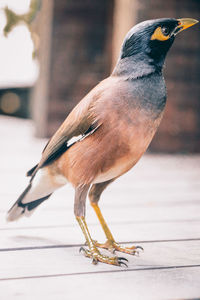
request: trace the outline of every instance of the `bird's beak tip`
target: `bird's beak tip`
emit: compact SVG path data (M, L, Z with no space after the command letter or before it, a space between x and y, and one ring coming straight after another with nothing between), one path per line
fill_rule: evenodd
M178 23L179 22L177 27L181 29L180 31L184 30L198 23L199 21L195 19L189 18L184 18L180 19L177 19Z

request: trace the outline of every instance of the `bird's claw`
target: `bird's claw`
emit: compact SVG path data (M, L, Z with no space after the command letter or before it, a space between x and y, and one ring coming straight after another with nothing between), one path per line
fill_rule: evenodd
M139 256L140 252L139 250L140 250L144 251L143 247L139 246L126 247L122 246L114 241L110 240L108 240L103 244L101 244L95 241L96 242L94 242L97 247L106 249L110 251L111 253L115 253L117 251L132 255Z
M98 262L99 261L95 258L92 259L92 264L96 265Z
M119 266L125 265L123 266L127 267L129 266L123 261L129 262L128 261L127 259L122 257L118 257L118 260Z
M139 249L143 251L144 251L144 248L141 246L136 246L135 249Z
M92 250L86 249L84 247L80 247L79 251L80 253L83 252L83 254L87 257L92 258L92 264L96 265L99 262L101 262L113 265L122 266L128 267L128 265L124 262L128 262L128 260L126 258L114 256L115 257L110 257L102 255L99 251L98 249L92 248Z
M85 248L81 246L79 250L79 253L84 252L84 255L86 253L86 249Z

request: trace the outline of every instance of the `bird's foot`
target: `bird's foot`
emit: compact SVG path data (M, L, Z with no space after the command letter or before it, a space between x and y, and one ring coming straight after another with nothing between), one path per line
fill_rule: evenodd
M128 260L126 258L114 256L115 257L111 257L103 255L102 255L96 247L92 247L91 249L86 249L83 247L81 247L79 251L83 253L86 257L92 258L92 262L93 264L97 264L99 262L105 263L118 266L123 266L123 265L127 267L127 264L124 262L128 262Z
M95 241L95 246L101 248L107 249L108 250L112 253L116 253L114 252L117 251L122 252L127 254L139 256L140 253L139 250L145 250L140 246L136 246L128 247L122 246L114 241L112 240L107 240L106 242L102 244Z

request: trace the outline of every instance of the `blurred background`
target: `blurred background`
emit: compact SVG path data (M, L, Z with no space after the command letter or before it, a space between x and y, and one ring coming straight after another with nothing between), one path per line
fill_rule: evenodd
M199 19L200 11L200 0L194 0L106 0L61 0L57 1L49 0L0 0L0 114L15 117L32 119L34 124L35 136L42 138L51 136L73 108L90 89L103 79L110 74L116 62L124 35L134 24L147 19L166 17L182 18L187 17ZM168 100L165 115L159 130L150 147L150 151L156 152L179 153L195 153L200 152L200 62L200 40L199 27L196 26L178 36L168 56L166 63L167 67L164 71L168 90Z

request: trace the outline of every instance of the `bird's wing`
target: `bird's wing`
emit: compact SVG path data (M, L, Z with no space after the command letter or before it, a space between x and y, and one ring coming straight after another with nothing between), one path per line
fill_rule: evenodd
M48 142L43 151L41 160L38 165L34 167L29 171L27 173L28 176L32 176L36 173L38 169L52 162L66 151L70 147L75 143L85 138L90 135L95 131L102 125L96 116L93 107L95 102L98 97L98 92L90 92L72 111L57 131L53 136Z

